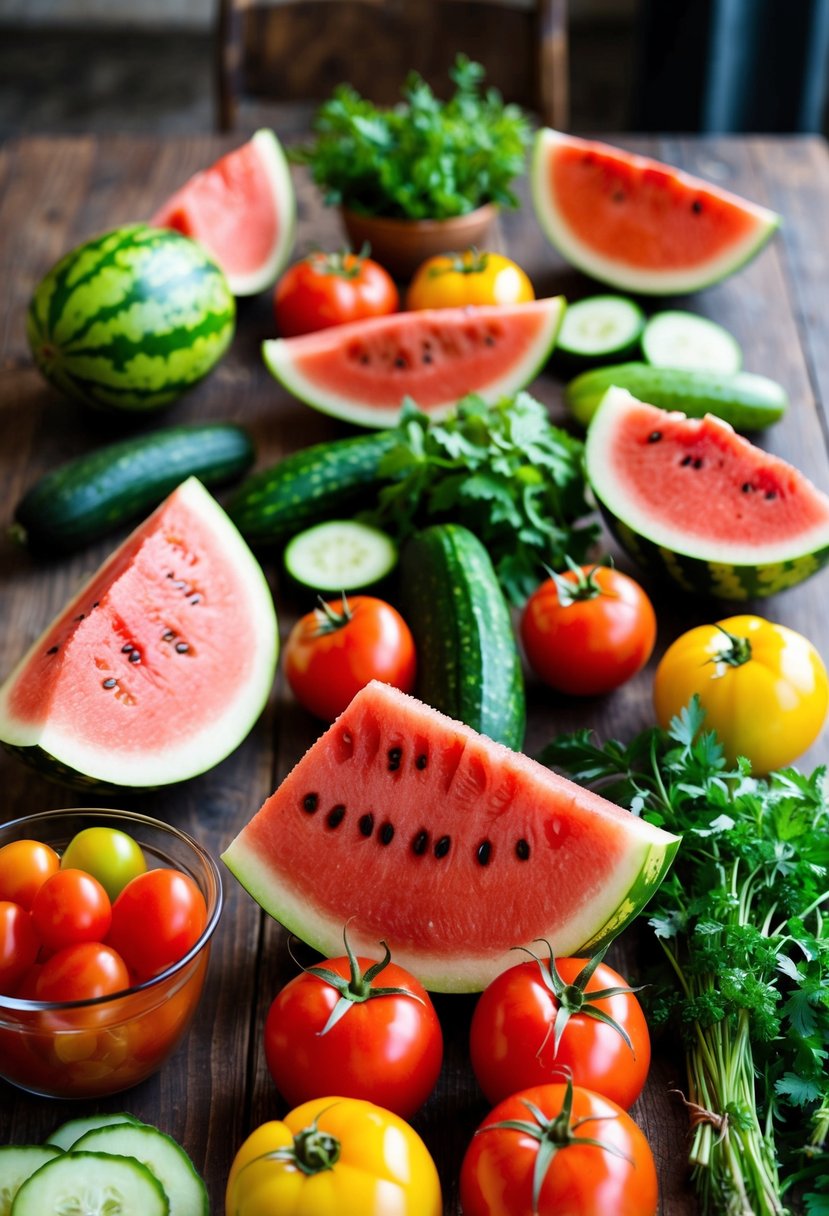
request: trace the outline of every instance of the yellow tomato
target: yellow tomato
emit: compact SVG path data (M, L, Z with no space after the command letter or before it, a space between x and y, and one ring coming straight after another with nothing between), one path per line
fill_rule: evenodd
M829 681L824 663L814 646L798 632L753 615L739 615L687 631L670 646L657 667L654 680L654 702L658 721L664 728L696 692L706 713L704 727L717 733L730 763L741 755L747 757L759 775L790 764L810 746L821 730L829 701Z
M257 1128L240 1147L230 1170L226 1194L225 1216L346 1216L442 1216L441 1190L434 1161L417 1133L399 1117L367 1101L335 1097L311 1100L294 1109L281 1121L270 1121Z
M501 254L471 249L461 252L438 255L428 259L418 268L409 287L406 299L407 307L414 310L472 305L508 305L535 299L532 284L523 270L513 262Z

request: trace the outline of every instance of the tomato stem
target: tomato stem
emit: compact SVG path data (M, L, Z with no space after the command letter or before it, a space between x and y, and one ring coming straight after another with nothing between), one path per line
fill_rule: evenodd
M316 622L315 636L323 636L344 627L352 620L353 614L344 591L341 594L341 610L338 612L333 605L325 601L321 595L317 597L318 607L313 610Z
M719 651L707 661L714 663L723 662L731 667L740 667L752 659L752 647L749 639L731 634L720 623L715 623L715 627L728 639L728 647Z
M446 255L448 264L430 267L428 273L429 278L436 278L452 273L467 275L480 274L486 270L489 259L489 253L485 251L480 251L474 246L465 251Z

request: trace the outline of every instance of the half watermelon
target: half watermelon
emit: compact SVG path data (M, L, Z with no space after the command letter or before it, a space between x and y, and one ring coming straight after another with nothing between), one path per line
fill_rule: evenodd
M780 223L778 214L664 163L595 141L589 141L546 128L536 135L532 169L532 195L537 218L548 239L570 263L599 281L627 291L657 295L691 292L717 282L738 269L762 248Z
M235 296L249 296L272 285L290 256L294 241L295 197L289 168L281 144L272 130L261 129L245 144L226 155L209 168L197 173L157 210L150 222L157 227L174 229L199 242L219 263Z
M261 569L224 511L195 478L184 483L117 549L34 644L0 689L0 740L31 766L71 784L100 788L154 787L185 780L214 766L238 746L263 710L273 681L278 645L277 625L272 599Z
M370 954L380 939L387 941L397 962L409 968L428 987L441 991L479 990L516 959L512 949L545 937L557 955L596 948L617 934L644 906L665 875L678 845L678 839L391 687L372 681L313 746L222 855L226 864L264 909L324 954L338 953L346 921L354 951Z
M492 403L521 389L540 371L553 349L565 308L564 297L554 297L526 303L502 306L475 306L405 312L342 325L294 338L269 340L263 343L263 356L270 371L290 392L316 409L366 427L395 426L403 400L409 396L422 411L439 418L454 409L459 399L471 392Z
M829 498L787 462L758 448L717 417L691 418L641 402L625 390L614 386L607 391L590 424L586 444L586 471L596 498L613 533L634 559L657 573L669 575L686 590L733 601L766 597L800 582L829 563Z

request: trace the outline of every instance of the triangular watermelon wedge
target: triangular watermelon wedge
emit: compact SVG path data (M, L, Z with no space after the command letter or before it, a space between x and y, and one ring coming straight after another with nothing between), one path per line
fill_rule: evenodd
M398 963L409 968L426 986L439 991L481 990L494 975L517 961L512 948L546 938L559 956L594 949L610 940L639 912L660 884L678 847L678 839L387 685L371 682L312 747L223 854L223 860L260 905L295 934L325 954L340 953L345 922L354 951L370 954L385 939Z
M780 216L715 185L656 160L547 128L536 135L532 169L532 196L538 220L548 239L570 263L599 281L631 292L658 295L692 292L721 280L742 266L764 246L780 222Z
M219 263L235 296L253 295L272 285L289 258L294 242L295 197L289 168L281 144L272 130L261 129L246 143L223 157L210 167L195 174L155 212L150 222L153 226L172 228L199 242Z

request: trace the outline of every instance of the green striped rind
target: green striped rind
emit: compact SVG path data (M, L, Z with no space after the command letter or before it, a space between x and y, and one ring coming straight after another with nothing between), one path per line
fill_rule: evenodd
M592 954L610 944L641 912L649 902L667 874L681 844L681 839L674 838L662 847L652 846L645 854L640 872L628 891L624 900L605 923L579 950L584 953Z
M275 465L254 474L241 485L227 505L227 512L245 539L253 545L278 544L313 524L340 517L362 502L372 503L380 486L386 483L377 475L381 461L398 441L394 435L386 431L314 445L289 456Z
M5 751L48 780L76 790L98 794L129 793L128 789L87 776L63 763L39 746L19 746L0 739ZM160 787L142 787L142 792Z
M166 407L209 372L230 344L235 329L235 302L222 271L197 244L175 232L136 225L111 231L71 251L45 277L35 290L27 315L27 335L34 359L47 380L68 396L104 409L144 411Z
M415 638L417 654L417 694L425 703L516 751L522 747L526 718L525 692L521 665L509 612L487 551L473 533L458 524L434 525L408 541L401 559L401 590L403 614Z

